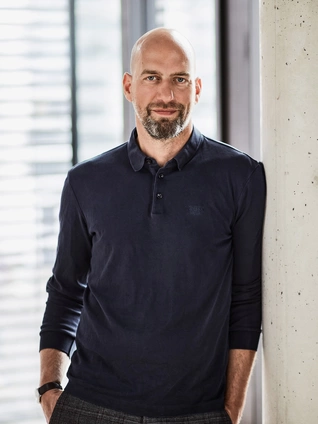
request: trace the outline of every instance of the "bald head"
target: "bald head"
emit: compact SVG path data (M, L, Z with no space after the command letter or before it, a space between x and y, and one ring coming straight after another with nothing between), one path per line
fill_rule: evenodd
M130 68L132 76L133 75L137 63L141 61L143 53L150 50L155 51L159 51L162 49L171 49L171 51L182 51L182 52L189 62L193 72L195 72L195 53L193 48L187 38L174 29L161 28L157 28L146 33L141 37L137 41L133 47L131 55Z
M137 41L132 50L131 61L131 73L125 73L123 80L124 93L127 100L132 102L136 116L136 125L139 137L151 137L151 139L170 141L178 137L184 141L190 136L192 129L192 122L191 118L193 107L198 101L201 90L201 79L195 76L195 56L193 48L187 39L175 30L163 28L158 28L145 34Z

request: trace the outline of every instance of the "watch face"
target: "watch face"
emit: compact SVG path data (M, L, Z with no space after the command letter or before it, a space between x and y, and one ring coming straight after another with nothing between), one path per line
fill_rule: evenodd
M50 382L43 385L35 390L35 395L38 402L39 403L41 403L41 398L43 394L50 390L55 389L63 390L63 389L60 383L56 382Z
M35 394L36 400L39 404L41 400L41 395L39 393L38 389L35 389Z

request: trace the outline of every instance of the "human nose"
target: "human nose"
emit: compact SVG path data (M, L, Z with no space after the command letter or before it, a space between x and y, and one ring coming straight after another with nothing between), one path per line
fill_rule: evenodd
M158 88L158 92L157 94L158 100L164 101L165 102L170 101L174 99L174 93L171 85L170 82L166 81L162 81Z

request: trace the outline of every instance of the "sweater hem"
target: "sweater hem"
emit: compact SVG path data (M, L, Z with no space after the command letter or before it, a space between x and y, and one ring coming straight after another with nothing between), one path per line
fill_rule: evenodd
M65 389L67 393L84 401L98 406L110 409L127 414L138 416L146 416L151 418L179 416L192 414L213 412L218 411L224 411L224 400L220 399L198 404L167 405L149 404L147 405L139 400L135 402L131 402L110 396L91 387L81 385L77 382L69 382Z

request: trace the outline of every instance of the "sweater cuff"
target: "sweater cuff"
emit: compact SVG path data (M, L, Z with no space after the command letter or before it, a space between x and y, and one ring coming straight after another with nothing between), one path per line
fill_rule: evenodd
M229 333L229 349L242 349L258 351L257 350L260 337L260 332L256 331L234 331Z
M74 338L68 335L54 332L46 332L41 334L39 351L49 348L54 349L61 351L65 353L70 357L74 350L73 345L74 347Z

